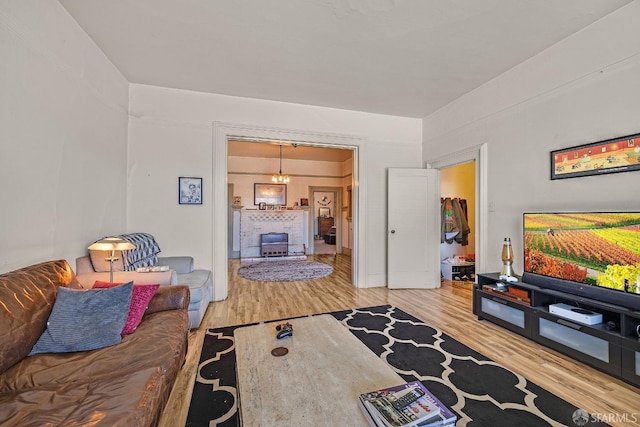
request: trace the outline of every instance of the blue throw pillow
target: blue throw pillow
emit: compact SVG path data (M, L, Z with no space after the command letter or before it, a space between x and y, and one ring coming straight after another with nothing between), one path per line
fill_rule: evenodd
M60 287L50 316L48 320L46 329L34 346L29 355L33 355L41 353L61 353L92 350L109 346L119 343L122 339L121 334L128 316L133 288L133 281L121 286L105 289L76 290Z

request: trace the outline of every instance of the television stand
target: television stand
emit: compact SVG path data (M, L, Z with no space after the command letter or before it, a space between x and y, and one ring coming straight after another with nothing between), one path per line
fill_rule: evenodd
M640 312L615 305L529 284L519 281L514 283L499 279L499 273L477 274L478 279L473 290L473 313L481 320L487 320L625 381L635 386L640 386L640 340L636 331L640 322ZM602 322L590 325L577 320L584 311L602 314ZM550 312L549 306L553 304L564 304L575 308L569 316L561 311L562 315Z

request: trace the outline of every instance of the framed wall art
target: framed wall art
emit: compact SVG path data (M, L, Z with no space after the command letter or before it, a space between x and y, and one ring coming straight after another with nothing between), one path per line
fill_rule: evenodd
M268 205L286 205L287 203L286 190L287 192L286 184L276 184L258 183L254 183L254 205L258 205L262 202Z
M551 152L551 180L603 174L640 170L640 134L626 136L554 151Z
M179 177L179 204L202 204L202 178L190 177Z

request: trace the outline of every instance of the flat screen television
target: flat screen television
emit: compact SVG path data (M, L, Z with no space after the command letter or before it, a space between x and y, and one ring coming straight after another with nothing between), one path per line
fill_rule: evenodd
M640 311L640 287L638 283L640 272L640 212L566 212L562 213L523 213L524 272L522 282L553 289Z

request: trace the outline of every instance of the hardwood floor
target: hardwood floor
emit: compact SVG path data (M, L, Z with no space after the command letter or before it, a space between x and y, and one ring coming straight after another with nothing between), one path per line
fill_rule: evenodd
M205 329L321 313L357 307L392 304L452 336L463 343L577 406L599 416L613 426L640 425L640 389L632 386L486 321L479 321L472 313L471 292L470 287L446 281L441 288L430 290L390 290L383 288L357 289L350 284L350 258L342 255L315 255L308 258L330 264L334 267L334 273L324 278L305 282L253 282L237 276L236 271L240 264L239 260L229 260L229 296L227 300L211 303L200 328L190 331L187 360L179 375L160 423L164 427L184 426Z

